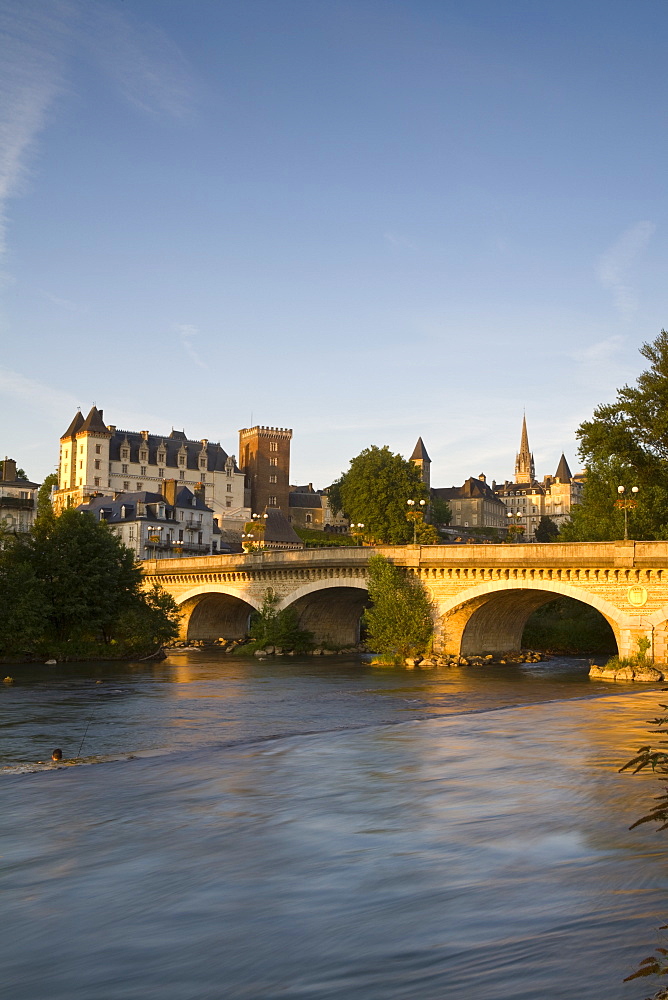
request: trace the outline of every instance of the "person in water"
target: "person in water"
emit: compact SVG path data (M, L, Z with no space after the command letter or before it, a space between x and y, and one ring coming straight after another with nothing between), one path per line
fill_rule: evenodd
M58 748L53 750L52 755L52 761L58 761L62 760L62 750Z

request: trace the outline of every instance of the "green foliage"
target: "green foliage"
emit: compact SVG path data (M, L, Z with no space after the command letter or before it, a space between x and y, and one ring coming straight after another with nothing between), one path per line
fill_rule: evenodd
M638 507L628 512L629 538L668 539L668 334L664 330L652 344L644 344L640 352L650 363L650 368L639 376L635 386L625 386L619 390L615 402L599 406L594 412L593 419L582 423L577 433L580 440L580 454L587 468L583 502L571 510L571 523L561 530L560 541L612 540L623 538L624 512L616 507L618 485L625 485L627 497L631 486L639 486Z
M257 649L269 646L273 646L286 650L293 650L297 652L305 652L313 648L314 642L312 633L300 627L297 615L294 609L290 607L278 611L279 598L270 587L265 592L262 608L252 616L249 634Z
M320 530L297 527L293 525L295 532L305 544L306 548L327 547L347 547L357 544L350 534L345 533L325 532Z
M522 646L526 648L566 655L580 653L590 654L615 652L617 647L611 627L597 610L570 597L560 597L541 606L527 619L522 638Z
M559 530L556 524L549 516L543 515L540 519L539 523L535 531L535 540L538 542L552 542L559 534Z
M113 655L135 655L152 652L158 644L177 637L179 612L171 597L157 589L145 594L141 588L141 571L131 551L125 548L106 522L98 522L90 515L68 509L58 518L45 514L27 538L8 545L0 553L0 655L10 656L57 651L61 657L76 658L77 651L88 651L86 655L95 655L101 644L114 646Z
M448 502L438 497L434 497L431 501L430 508L432 522L436 525L449 525L452 520L452 511Z
M375 652L400 658L422 654L429 648L433 637L432 605L420 580L406 575L381 555L373 555L369 561L369 596L373 605L364 612L363 620L367 630L367 645Z
M391 452L387 446L381 448L371 446L351 460L349 469L331 487L329 493L330 506L334 512L343 511L350 521L365 524L365 535L379 543L400 544L412 541L413 529L406 519L407 500L429 499L429 490L421 480L416 466L399 455Z
M16 476L17 480L28 480L28 476L23 468L17 468L16 472Z
M58 476L55 472L47 476L37 492L36 523L38 530L48 531L53 524L55 517L51 502L51 488L58 485Z

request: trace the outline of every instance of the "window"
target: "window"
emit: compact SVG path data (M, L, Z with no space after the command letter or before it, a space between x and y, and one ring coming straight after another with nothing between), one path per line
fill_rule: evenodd
M181 455L179 457L179 464L180 466L184 466L185 464L185 456Z
M101 445L97 444L96 447L96 454L101 454Z
M148 453L144 450L140 452L140 461L142 462L146 462L148 458Z
M203 532L199 531L201 532L198 532L198 544L202 544L203 542Z
M207 462L206 458L202 457L201 459L200 457L199 464L201 469L206 469L207 467Z
M128 531L128 537L129 541L134 541L135 539L135 527L134 525L130 525Z
M307 513L305 517L305 520L307 524L311 524L312 522L312 517L311 513Z
M127 464L123 464L121 470L123 475L128 473L128 466Z
M185 478L185 472L180 470L179 475L180 480L184 480Z
M183 536L184 534L183 529L179 529L178 534L178 539L179 541L183 541Z
M98 470L100 469L101 465L100 460L95 460L94 465L95 469Z
M136 490L139 491L143 490L143 485L141 482L137 482L136 485Z
M160 479L164 478L164 469L160 468L158 470L158 478Z
M227 476L230 477L232 476L232 468L230 467L228 467L226 471Z
M232 504L232 501L230 500L226 500L226 506L227 508L231 508Z
M100 479L99 477L95 477L94 480L94 485L96 486L100 486Z
M232 484L227 484L226 488L226 492L230 493L231 491L232 493Z
M278 443L274 441L271 441L269 445L269 450L274 452L278 450Z
M181 510L179 512L179 520L183 521L184 519L184 512L185 511Z
M268 506L277 506L277 500L276 496L269 496L268 501Z
M275 474L269 476L269 482L274 484L277 483L277 477Z
M159 452L157 458L158 463L164 465L166 457L164 452Z
M121 454L121 458L127 460L129 457L129 451L127 448L123 448Z
M277 458L275 457L270 457L269 461L270 465L270 466L275 467L277 466Z
M200 478L202 483L205 483L206 481L206 475L204 474L202 474Z
M82 469L83 469L83 461L80 460L79 464L79 468Z
M142 476L146 476L147 474L147 467L145 466L141 466L140 469L140 473Z
M129 491L129 481L124 481L123 484L123 490L127 491L128 489Z

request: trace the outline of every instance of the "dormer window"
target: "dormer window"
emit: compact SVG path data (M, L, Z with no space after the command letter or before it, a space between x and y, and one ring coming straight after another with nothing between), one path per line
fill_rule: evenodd
M140 453L140 462L146 462L148 459L148 452L144 450L143 449Z
M129 449L124 447L121 451L121 458L127 460L129 457Z
M166 456L164 452L159 452L157 458L158 464L164 465L166 460Z
M181 466L185 466L185 456L183 455L179 455L179 465Z
M201 457L199 463L201 469L206 469L207 465L207 461L205 457Z

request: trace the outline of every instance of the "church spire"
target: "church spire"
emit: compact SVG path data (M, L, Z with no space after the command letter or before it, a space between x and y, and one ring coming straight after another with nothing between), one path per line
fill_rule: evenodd
M520 450L516 457L515 470L515 483L530 483L534 481L535 477L535 469L534 460L529 448L528 436L526 424L526 417L524 414L523 421L521 439Z

